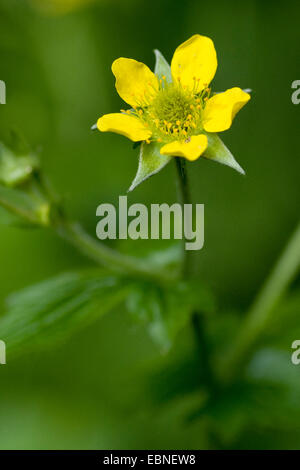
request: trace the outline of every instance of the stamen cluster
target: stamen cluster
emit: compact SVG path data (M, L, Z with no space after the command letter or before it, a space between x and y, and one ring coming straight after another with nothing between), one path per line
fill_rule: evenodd
M160 142L169 142L173 140L181 140L185 141L193 135L197 135L203 129L202 124L202 113L206 102L209 98L211 89L207 88L198 92L199 80L194 77L194 85L193 90L183 87L179 78L176 82L168 83L165 76L160 81L158 90L154 95L151 91L141 104L126 112L132 114L142 120L144 125L150 129L152 133L152 140Z

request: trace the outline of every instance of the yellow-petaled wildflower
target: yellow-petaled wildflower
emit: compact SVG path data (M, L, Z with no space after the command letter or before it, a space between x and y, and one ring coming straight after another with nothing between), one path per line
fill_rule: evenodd
M210 133L221 132L229 129L236 114L250 100L250 95L237 87L232 88L222 93L212 95L209 86L216 72L217 66L217 57L213 42L210 38L199 35L194 35L176 49L171 64L172 82L168 81L164 76L160 79L143 63L127 58L119 58L112 63L112 71L116 79L116 89L121 98L131 106L130 110L104 115L98 120L97 127L102 132L110 131L124 135L134 142L142 141L151 142L156 141L162 145L160 151L161 155L180 156L192 161L198 159L206 149L208 144L206 132Z

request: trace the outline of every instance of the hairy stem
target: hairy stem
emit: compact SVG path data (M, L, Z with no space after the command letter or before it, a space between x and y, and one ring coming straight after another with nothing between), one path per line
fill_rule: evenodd
M292 281L300 267L300 223L292 236L270 275L254 302L247 316L237 339L228 355L222 364L223 376L224 380L228 382L234 377L245 363L249 357L256 341L265 329L272 317L273 309L284 294L290 282Z

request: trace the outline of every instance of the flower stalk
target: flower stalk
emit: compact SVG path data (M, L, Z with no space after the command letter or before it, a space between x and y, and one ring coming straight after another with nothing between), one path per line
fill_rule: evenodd
M179 157L175 157L175 162L177 173L177 185L178 197L182 206L186 204L191 204L191 197L188 177L186 165L186 160ZM191 277L192 273L191 252L185 250L185 239L183 239L182 250L183 248L182 275L184 279Z
M202 312L194 311L191 317L191 324L193 329L199 355L200 362L200 366L202 370L202 375L209 390L212 389L215 384L215 374L211 362L206 337L204 319L201 313ZM175 156L175 160L177 175L178 197L182 205L187 204L191 204L191 196L188 175L187 171L186 160ZM191 279L194 275L194 268L192 254L193 252L185 250L185 239L183 239L183 251L182 274L183 279Z
M245 364L251 353L256 342L267 326L272 317L273 310L285 293L289 284L294 278L300 267L300 223L290 239L269 277L263 286L249 311L246 317L241 330L227 357L226 356L222 364L222 374L224 382L231 382Z

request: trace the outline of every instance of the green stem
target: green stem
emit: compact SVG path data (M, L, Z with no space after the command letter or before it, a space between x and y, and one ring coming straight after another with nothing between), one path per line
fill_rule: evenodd
M211 363L209 353L209 349L206 338L204 320L203 316L200 312L194 311L191 317L191 321L197 345L200 361L200 365L202 369L202 374L208 388L213 389L215 383L214 372ZM186 161L182 158L176 156L175 161L177 171L178 191L179 198L182 205L187 204L191 204L191 197L189 183L186 166ZM195 258L192 259L191 252L185 250L185 239L183 239L183 260L182 275L184 280L193 277L194 269L193 262Z
M171 274L166 272L157 272L150 268L147 262L143 260L122 254L106 246L93 238L77 223L69 222L63 219L55 227L57 233L63 238L72 244L93 261L99 264L104 265L113 270L117 270L125 272L132 275L136 275L148 279L156 280L160 282L168 282L173 280L175 278Z
M177 177L178 196L182 207L186 204L191 204L191 197L185 159L179 157L175 157L175 161L177 172L178 179ZM190 252L185 250L185 239L183 239L183 245L182 243L183 253L183 257L182 274L184 278L191 277L192 271L192 262Z
M274 308L280 299L284 294L290 282L292 281L300 267L300 223L292 236L270 275L253 304L245 320L236 342L222 364L222 373L224 380L228 382L235 376L245 363L249 357L256 341L268 324L271 319Z
M215 376L211 362L209 350L209 346L206 339L204 317L200 314L198 312L194 312L191 319L195 337L197 342L199 356L201 359L201 363L203 378L207 386L210 391L214 391L217 384L216 383Z
M122 254L114 249L110 248L100 241L95 239L88 234L79 223L69 221L61 204L60 199L53 189L49 182L43 175L39 174L39 182L45 193L52 204L53 208L53 227L57 234L77 248L82 253L97 264L103 265L112 270L123 272L127 274L141 277L145 279L154 280L158 282L171 282L176 279L176 275L165 271L158 272L151 268L147 261L130 256Z

